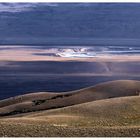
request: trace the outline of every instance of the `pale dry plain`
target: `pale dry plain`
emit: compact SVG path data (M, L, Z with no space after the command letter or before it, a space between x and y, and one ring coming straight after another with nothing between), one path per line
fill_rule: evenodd
M86 57L81 58L71 57L59 57L53 56L41 55L44 54L44 53L48 54L53 52L48 50L43 49L27 48L21 48L13 47L11 48L5 48L1 50L0 51L0 61L80 61L97 62L134 62L132 61L139 62L140 60L140 56L139 54L131 55L127 56L129 55L122 54L122 55L120 54L118 58L118 55L106 54L98 56L88 58ZM36 54L40 54L40 55L36 55Z

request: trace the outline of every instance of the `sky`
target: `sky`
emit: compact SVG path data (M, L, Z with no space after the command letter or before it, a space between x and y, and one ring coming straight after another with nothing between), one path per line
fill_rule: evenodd
M40 44L49 45L61 45L65 44L70 45L92 45L96 44L109 45L140 45L140 40L139 42L140 34L140 3L70 3L72 4L64 3L0 3L0 44L14 44L14 45L18 44L25 45L23 44L36 45Z

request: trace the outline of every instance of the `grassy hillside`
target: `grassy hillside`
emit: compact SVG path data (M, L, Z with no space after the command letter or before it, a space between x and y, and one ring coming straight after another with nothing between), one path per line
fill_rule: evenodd
M58 109L44 111L36 113L23 115L23 117L30 118L38 119L47 121L49 123L54 124L58 124L62 125L62 124L66 125L77 126L88 126L86 127L93 126L140 126L140 96L134 96L130 97L123 97L111 99L102 100L98 101L94 101L77 105L75 105Z
M130 97L125 97L110 99L94 101L90 102L63 108L37 112L32 113L22 114L22 116L16 116L12 118L0 118L0 136L56 136L70 136L68 137L77 136L140 136L140 96L132 96Z
M13 97L0 101L0 136L14 136L18 137L24 136L24 137L28 136L39 137L66 136L72 137L77 136L89 136L87 137L94 136L140 136L140 95L139 97L140 89L140 82L131 80L123 80L119 81L113 81L100 84L94 86L71 92L61 93L35 93L27 94L20 96Z
M116 97L133 96L139 95L140 87L140 83L139 81L127 80L119 80L117 81L113 81L100 84L96 85L97 86L90 87L83 89L71 92L59 93L35 93L27 94L20 96L13 97L11 98L0 101L0 114L1 116L6 115L11 115L41 110L52 109L69 106L77 104L85 103L86 102L99 100L104 99L112 98Z

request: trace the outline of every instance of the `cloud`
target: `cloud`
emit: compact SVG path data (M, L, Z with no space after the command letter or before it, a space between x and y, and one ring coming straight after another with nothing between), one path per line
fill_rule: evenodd
M0 12L8 12L12 13L10 12L14 13L17 12L28 11L32 10L36 7L40 6L44 6L55 7L59 5L56 3L0 3Z
M0 12L14 12L12 13L17 12L27 11L34 7L34 5L27 3L26 4L22 3L21 4L17 3L0 3Z
M56 7L60 5L57 3L42 3L42 5L50 6L51 7ZM40 4L41 4L41 3L40 2Z

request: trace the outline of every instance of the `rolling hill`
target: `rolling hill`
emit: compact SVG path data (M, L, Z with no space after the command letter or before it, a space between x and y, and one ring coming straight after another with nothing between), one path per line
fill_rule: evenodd
M113 81L100 84L96 85L97 86L90 87L75 91L70 92L58 93L48 93L44 92L40 93L35 93L27 94L19 96L13 97L0 101L0 114L1 116L12 115L23 113L31 112L36 111L52 109L65 107L68 106L79 104L87 102L106 99L111 98L129 96L135 96L139 95L140 91L140 83L139 81L127 80L119 80L117 81Z
M89 102L62 108L43 111L22 114L16 116L5 118L0 118L0 136L29 137L90 137L99 136L97 137L116 136L131 136L136 137L140 136L140 96L130 96L128 97L123 97L108 99L101 100Z
M88 126L86 127L93 126L120 126L131 126L135 125L136 126L140 126L140 109L139 111L140 103L140 96L132 96L130 97L122 97L110 99L101 100L89 102L62 108L44 111L27 114L26 114L21 117L32 118L42 120L46 120L47 122L48 123L61 125L68 124L66 125L77 126Z

